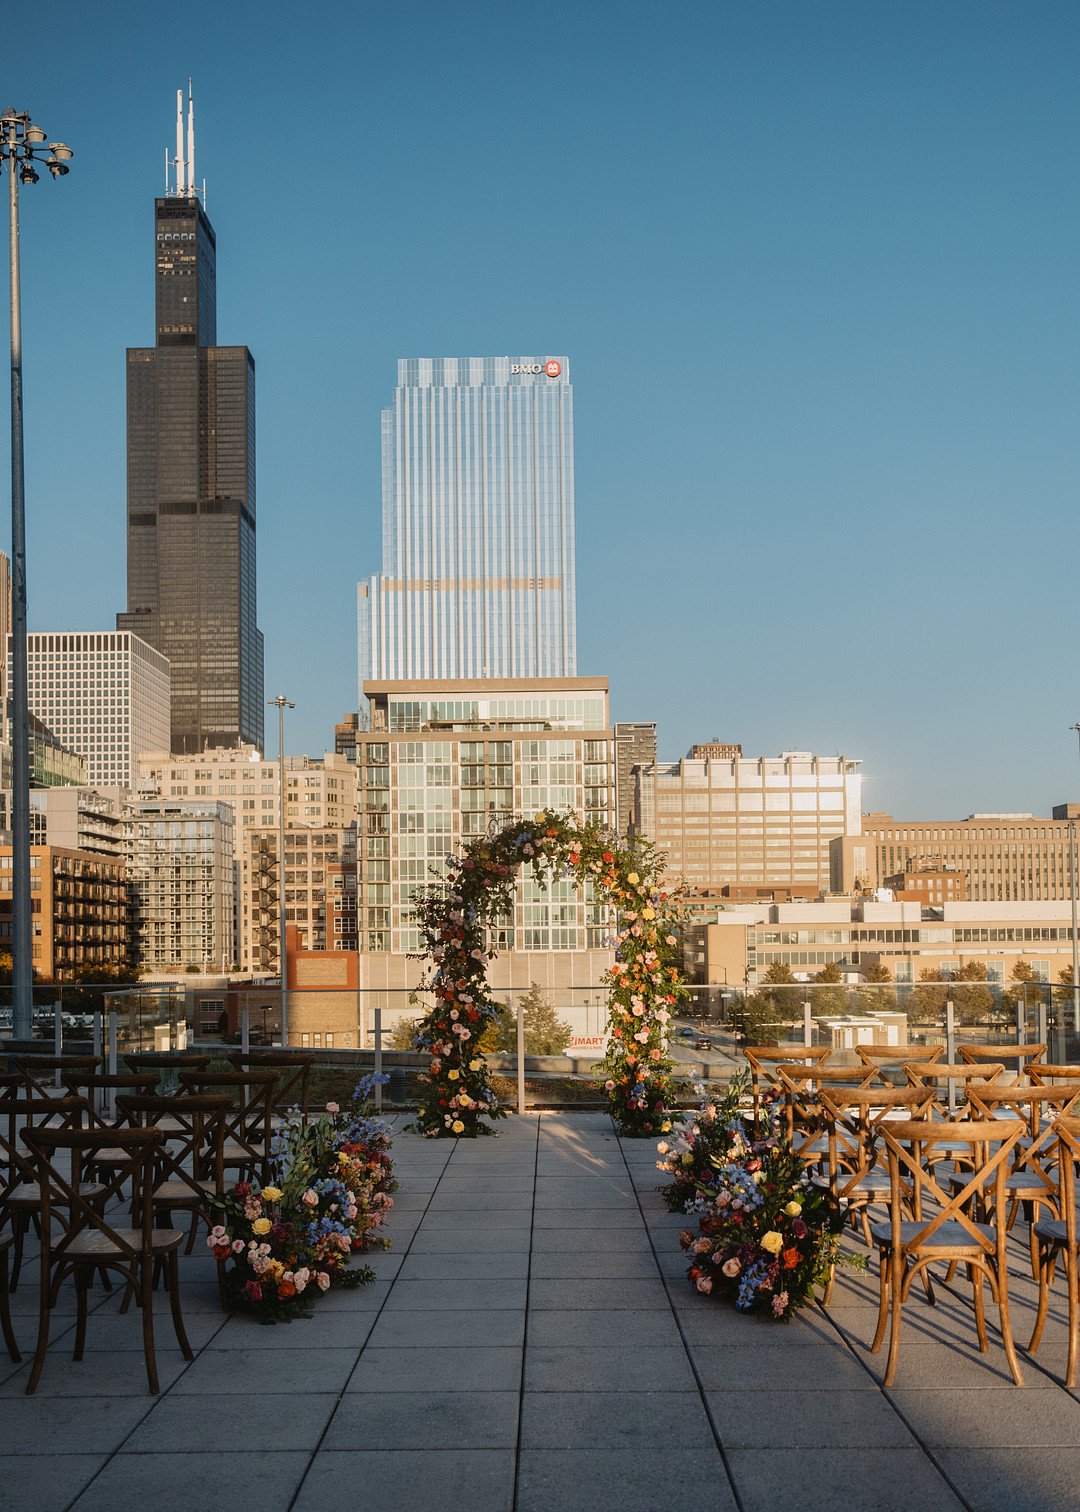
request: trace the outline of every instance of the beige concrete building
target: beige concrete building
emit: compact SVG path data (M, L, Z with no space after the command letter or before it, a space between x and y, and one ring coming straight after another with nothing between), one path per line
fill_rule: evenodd
M32 966L44 981L69 981L77 968L128 964L127 884L122 860L54 846L31 846ZM0 847L0 951L10 953L12 938L12 852L10 846Z
M235 812L238 837L246 831L276 826L279 822L279 770L277 760L264 758L255 746L245 745L229 749L215 749L195 755L175 756L159 751L142 756L138 764L139 792L165 798L212 798L229 804ZM328 752L324 757L286 756L286 827L345 829L354 823L356 812L356 770L346 757Z
M640 766L653 766L657 759L657 728L655 722L623 722L615 724L617 828L620 836L627 836L634 818L635 786L635 769Z
M1061 969L1072 965L1071 905L1068 900L1005 903L953 902L929 909L920 903L839 898L819 902L740 907L719 913L711 920L692 924L687 931L687 965L699 982L736 988L760 982L771 964L781 961L798 977L809 978L829 962L858 974L872 964L883 961L898 983L915 983L924 969L953 974L974 959L986 966L989 982L1008 983L1015 961L1025 960L1040 980L1056 982Z
M414 890L444 873L447 855L513 816L549 807L615 826L615 737L609 722L608 685L604 678L390 682L364 683L373 728L357 731L357 768L360 782L358 904L362 987L406 993L420 979L422 963L408 957L422 946L411 912ZM490 980L499 987L587 988L599 983L612 961L610 911L568 879L554 879L548 888L520 878L513 913L495 932L499 952Z
M803 752L784 752L778 758L688 757L671 764L638 768L635 826L667 855L668 875L695 889L755 886L787 886L816 893L829 887L829 845L836 836L859 833L861 810L861 762L843 757L819 757Z
M964 820L899 820L882 811L863 814L860 831L851 831L833 851L832 889L844 893L861 886L871 889L884 885L886 879L916 864L965 873L968 898L973 901L1041 901L1070 897L1070 820L1066 817L1047 819L1024 813L974 814Z
M228 972L235 961L235 875L233 810L225 803L179 799L132 803L128 812L129 844L129 879L134 957L147 973L185 971Z

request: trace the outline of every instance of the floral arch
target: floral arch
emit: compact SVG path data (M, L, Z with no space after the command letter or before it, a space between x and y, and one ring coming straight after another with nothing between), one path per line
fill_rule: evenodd
M430 1137L470 1137L495 1132L484 1120L506 1116L492 1089L480 1039L500 1008L487 987L487 966L495 954L487 937L492 924L512 910L518 872L527 865L541 884L565 876L592 887L596 901L613 904L617 914L616 960L607 975L609 1051L602 1066L611 1114L622 1133L649 1136L670 1128L668 1102L672 1065L666 1046L666 1028L682 986L677 954L678 938L671 898L659 887L659 865L652 847L636 840L623 845L597 824L580 825L573 815L545 811L530 819L514 818L499 831L476 839L449 861L447 879L419 891L413 907L433 966L423 985L434 993L435 1003L417 1031L417 1045L431 1056L417 1127Z

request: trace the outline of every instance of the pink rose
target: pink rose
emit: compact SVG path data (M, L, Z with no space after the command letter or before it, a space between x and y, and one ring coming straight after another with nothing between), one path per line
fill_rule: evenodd
M335 1102L328 1102L326 1105L326 1112L331 1115L336 1115L339 1111L339 1105Z
M729 1278L733 1278L738 1275L741 1269L741 1265L737 1258L733 1257L726 1261L721 1268L724 1275Z
M703 1275L698 1278L696 1282L697 1289L700 1293L707 1294L711 1293L713 1282L711 1277Z
M314 1190L308 1189L302 1196L301 1201L306 1205L310 1207L318 1206L319 1196Z

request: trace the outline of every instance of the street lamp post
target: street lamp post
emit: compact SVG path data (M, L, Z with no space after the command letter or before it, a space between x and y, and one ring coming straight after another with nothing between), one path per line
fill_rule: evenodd
M23 435L21 309L18 196L20 183L30 185L40 179L35 164L42 162L55 179L67 174L72 151L64 142L54 142L45 147L47 132L32 123L29 116L9 108L0 115L0 169L6 163L9 182L10 290L12 593L12 729L12 1033L17 1038L31 1038L33 1026L29 806L30 769L26 647L27 613Z
M283 730L284 708L294 709L296 704L280 694L267 702L269 706L277 706L279 718L279 832L278 836L279 856L279 954L280 976L280 1032L282 1048L288 1049L288 999L286 945L285 848L286 783L285 774Z

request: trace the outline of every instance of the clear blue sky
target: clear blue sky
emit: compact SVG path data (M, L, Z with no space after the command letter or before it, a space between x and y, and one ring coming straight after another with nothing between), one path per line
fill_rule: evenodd
M292 696L286 746L320 752L355 699L355 583L379 566L379 420L401 355L569 352L576 389L580 671L610 676L616 718L657 720L664 758L712 736L741 741L749 755L798 748L863 758L867 805L918 818L1031 808L1079 795L1077 653L1078 172L1080 11L1074 0L903 0L546 1L450 0L95 6L64 0L7 55L0 104L27 110L76 150L71 176L23 195L31 629L108 628L124 602L124 347L152 343L152 197L161 190L177 85L195 76L198 168L218 236L219 341L249 344L257 359L259 618L267 639L266 692Z

